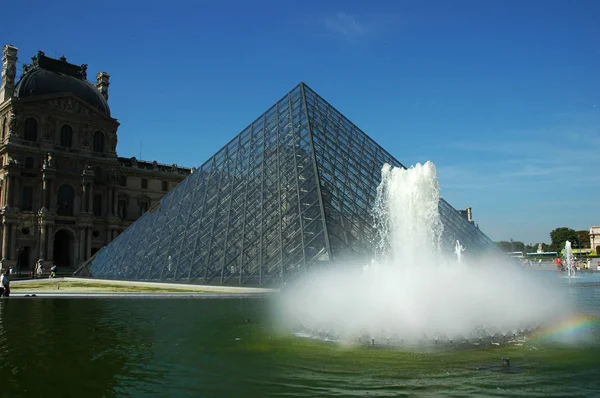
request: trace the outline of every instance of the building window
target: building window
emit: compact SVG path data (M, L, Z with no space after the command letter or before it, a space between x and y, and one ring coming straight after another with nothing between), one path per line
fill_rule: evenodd
M34 158L32 157L26 157L25 160L25 168L30 169L34 168Z
M70 148L72 145L72 130L71 126L67 125L63 125L61 128L60 142L60 146Z
M94 194L93 201L93 212L94 216L99 217L103 216L102 215L102 195L101 193L99 194Z
M93 150L94 152L103 153L104 151L104 136L102 132L100 131L96 131L93 136Z
M58 189L57 206L57 214L63 216L72 216L73 214L74 191L72 187L68 185L63 185Z
M100 166L96 166L94 170L94 176L96 180L101 180L102 178L102 168Z
M127 186L127 177L123 175L120 175L119 178L119 185L125 187Z
M22 187L21 207L21 211L32 211L33 209L33 188L34 187L26 185Z
M148 209L149 206L148 201L144 200L140 200L139 204L140 212L140 216L144 214Z
M6 135L6 129L7 119L5 116L2 121L2 133L1 137L3 141L4 140Z
M143 189L147 189L148 187L148 180L145 178L144 177L141 181L141 188Z
M37 141L37 136L38 124L36 120L32 118L27 118L25 121L25 126L24 139L28 141L35 142Z
M123 220L125 220L127 216L127 200L125 199L119 199L118 202L118 213L119 217Z
M168 182L166 181L162 181L162 191L168 191Z

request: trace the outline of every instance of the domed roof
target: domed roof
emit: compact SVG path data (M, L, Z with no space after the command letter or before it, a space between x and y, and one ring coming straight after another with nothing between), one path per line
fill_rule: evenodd
M26 98L35 96L64 93L70 93L86 102L105 115L110 116L110 110L107 101L97 88L87 81L87 65L83 65L79 66L68 63L64 57L57 60L47 57L42 52L38 52L38 56L32 58L33 62L32 65L24 67L23 74L20 80L15 87L15 96L19 98Z

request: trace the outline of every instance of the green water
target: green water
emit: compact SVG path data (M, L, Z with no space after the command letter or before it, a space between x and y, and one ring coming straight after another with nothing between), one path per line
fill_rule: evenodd
M594 396L600 393L600 336L598 330L588 330L584 340L579 342L579 335L571 335L571 344L533 339L520 346L504 346L488 348L448 349L439 352L421 353L363 347L346 348L316 341L276 335L270 315L269 299L23 299L11 298L0 302L0 397L101 397L124 396L196 397L327 396L525 396ZM594 281L567 286L579 312L600 316L600 285ZM510 357L511 367L503 368L499 362L501 357Z

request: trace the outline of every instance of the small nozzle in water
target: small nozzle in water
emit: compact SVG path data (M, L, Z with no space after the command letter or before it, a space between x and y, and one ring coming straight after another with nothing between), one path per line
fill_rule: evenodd
M501 364L503 367L507 367L510 366L510 359L508 358L501 358Z

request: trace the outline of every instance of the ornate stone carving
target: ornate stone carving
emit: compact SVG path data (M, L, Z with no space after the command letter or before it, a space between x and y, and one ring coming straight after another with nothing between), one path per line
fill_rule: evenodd
M111 136L110 141L110 150L114 152L116 151L117 141L118 141L117 136L116 134L115 134Z
M17 156L9 156L7 164L10 166L19 166L21 162Z
M92 114L92 110L78 101L71 98L56 98L46 102L46 106L52 109L65 111L73 113L79 113L88 116Z
M22 121L22 118L13 111L10 116L9 121L9 135L16 135L19 127Z
M73 100L69 98L64 101L64 108L65 110L70 112L74 112L74 109Z
M88 65L86 64L82 64L79 73L79 78L83 80L87 80L87 71Z
M88 147L89 145L89 136L91 129L91 127L87 124L85 124L81 130L80 139L80 145L83 147Z

